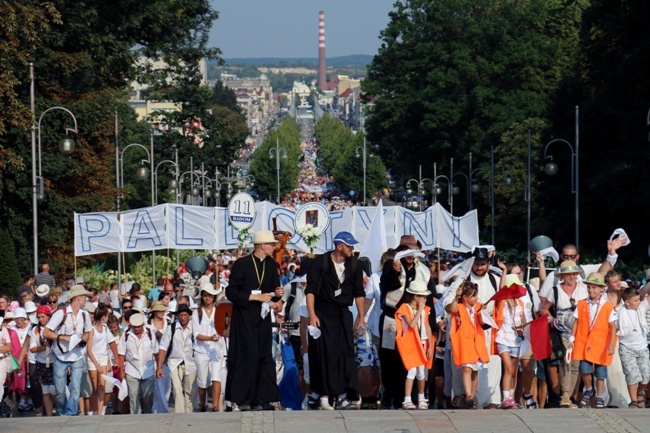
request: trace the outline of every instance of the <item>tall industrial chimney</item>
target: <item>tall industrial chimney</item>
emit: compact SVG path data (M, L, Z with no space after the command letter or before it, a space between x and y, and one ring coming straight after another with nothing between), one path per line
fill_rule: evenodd
M325 53L325 24L324 11L319 11L319 50L318 73L318 88L322 91L327 90L326 60Z

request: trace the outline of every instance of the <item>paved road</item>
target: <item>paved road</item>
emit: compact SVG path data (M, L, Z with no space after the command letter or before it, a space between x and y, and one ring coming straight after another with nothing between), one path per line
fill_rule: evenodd
M520 433L524 432L543 433L587 433L650 432L650 410L594 410L567 410L555 409L551 410L522 410L440 411L436 410L420 411L326 411L292 412L288 411L268 412L168 414L129 416L29 418L14 418L0 420L0 431L14 432L119 433L133 432L144 433L222 432L235 433L398 433L435 432Z

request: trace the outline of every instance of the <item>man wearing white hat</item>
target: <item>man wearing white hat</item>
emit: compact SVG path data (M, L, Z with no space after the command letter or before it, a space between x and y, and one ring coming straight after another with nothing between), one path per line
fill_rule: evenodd
M280 285L276 262L273 257L277 245L272 231L259 231L254 233L253 242L255 248L253 254L239 259L234 263L226 293L228 300L233 303L233 313L230 331L230 342L227 361L228 370L225 399L238 405L240 410L273 410L271 403L280 400L279 389L276 382L276 371L275 362L272 357L272 331L270 310L278 312L282 309L281 299L285 291Z
M56 284L54 277L50 273L50 269L49 264L45 263L41 265L41 272L37 274L34 278L34 288L42 285L46 285L49 287L54 287Z
M145 328L145 314L137 313L130 316L129 321L131 328L123 334L118 343L118 365L122 374L126 374L131 414L152 413L155 379L155 368L154 353L158 350L155 336L149 328Z
M69 295L70 305L55 312L43 331L43 335L48 339L53 341L53 351L55 358L53 367L54 379L58 408L63 416L76 416L78 412L78 403L80 392L84 361L86 354L85 343L89 338L92 325L90 315L82 308L86 305L87 298L91 293L80 285L74 285L70 290ZM69 369L71 379L69 387L69 396L66 398L67 373Z

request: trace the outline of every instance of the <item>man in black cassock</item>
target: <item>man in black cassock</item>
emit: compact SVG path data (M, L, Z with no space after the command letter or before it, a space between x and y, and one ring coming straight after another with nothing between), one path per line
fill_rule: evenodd
M338 400L337 409L357 409L355 402L358 398L358 373L355 361L354 342L354 332L366 325L363 317L365 294L363 286L363 269L354 256L354 245L358 243L349 232L339 232L334 239L335 250L314 258L307 276L307 285L305 292L311 330L308 342L310 377L312 391L320 395L320 409L333 410L329 400L330 396ZM354 299L360 316L354 330L352 314L349 309ZM314 328L319 328L321 336L313 339L312 333Z
M225 399L237 404L240 411L257 410L274 410L274 406L269 403L281 400L276 380L276 365L272 355L272 337L271 314L264 306L272 302L269 309L278 312L282 309L281 297L284 291L280 284L276 263L273 257L276 241L271 231L257 231L253 237L254 249L253 254L239 259L234 263L226 291L227 298L233 305L233 315L231 325L227 364L228 369ZM262 317L263 309L266 315Z

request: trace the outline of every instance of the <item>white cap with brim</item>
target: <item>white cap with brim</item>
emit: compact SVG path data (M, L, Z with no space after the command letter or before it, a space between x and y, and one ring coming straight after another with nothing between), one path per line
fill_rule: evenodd
M144 325L145 320L145 316L142 314L137 313L139 314L134 314L130 317L129 322L131 326L140 326Z

